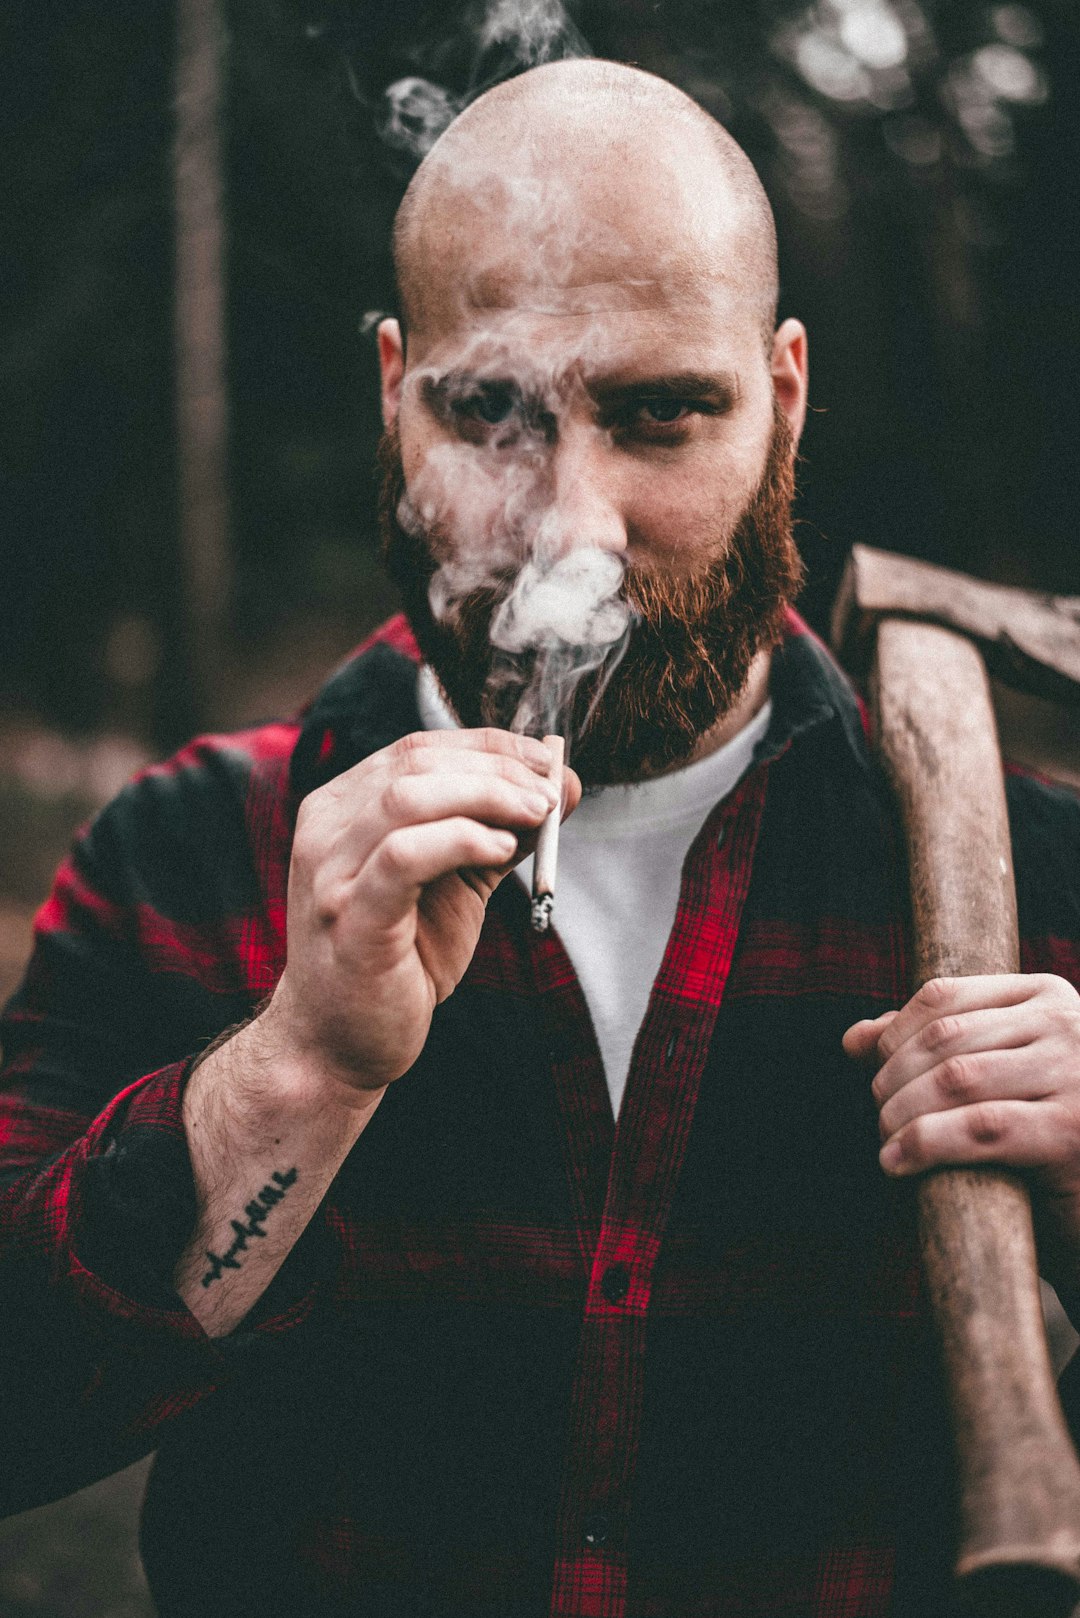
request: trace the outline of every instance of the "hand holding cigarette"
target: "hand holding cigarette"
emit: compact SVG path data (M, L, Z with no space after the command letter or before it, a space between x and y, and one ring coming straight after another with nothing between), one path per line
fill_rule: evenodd
M544 743L551 755L549 778L559 790L560 800L545 818L540 829L535 855L531 907L531 922L533 930L539 933L547 932L553 910L560 824L563 771L565 751L564 739L560 735L552 734L544 737Z
M350 1099L395 1080L415 1062L426 1040L434 1007L454 990L473 957L490 894L528 852L546 820L558 821L561 791L573 808L580 792L573 772L560 770L554 781L552 749L536 738L497 729L432 731L409 736L360 762L305 798L299 811L289 877L287 964L262 1021L281 1051L292 1052L320 1094Z

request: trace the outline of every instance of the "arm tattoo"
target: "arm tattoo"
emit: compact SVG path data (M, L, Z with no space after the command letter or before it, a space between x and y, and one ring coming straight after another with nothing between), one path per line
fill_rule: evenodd
M245 1207L246 1223L236 1219L231 1221L234 1239L230 1247L220 1255L208 1249L205 1254L211 1266L202 1277L202 1287L207 1288L228 1269L235 1270L241 1267L238 1255L246 1250L250 1239L265 1237L266 1231L262 1228L272 1207L282 1200L288 1190L298 1179L298 1171L295 1167L284 1173L274 1172L271 1177L274 1184L267 1183Z

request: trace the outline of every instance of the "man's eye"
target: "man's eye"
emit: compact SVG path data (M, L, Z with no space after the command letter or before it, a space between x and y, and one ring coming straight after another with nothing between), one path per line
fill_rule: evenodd
M461 416L493 426L505 423L514 412L517 403L514 391L508 386L492 385L477 390L458 401L454 409Z
M689 401L675 398L658 397L652 399L642 400L637 407L638 418L645 424L670 425L685 419L693 412L693 406Z

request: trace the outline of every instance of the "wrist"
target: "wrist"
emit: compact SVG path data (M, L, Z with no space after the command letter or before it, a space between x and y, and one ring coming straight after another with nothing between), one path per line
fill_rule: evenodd
M297 1131L326 1138L328 1144L340 1137L357 1137L381 1100L383 1089L364 1089L341 1082L313 1053L297 1050L282 1034L269 1006L243 1025L213 1051L203 1055L192 1069L184 1100L186 1122L197 1112L210 1112L242 1151L261 1150L282 1133L294 1136Z

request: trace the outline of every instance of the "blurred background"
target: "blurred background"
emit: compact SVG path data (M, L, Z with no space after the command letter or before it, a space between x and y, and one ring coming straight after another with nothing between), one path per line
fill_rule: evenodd
M810 575L802 610L822 629L847 548L862 539L1004 582L1080 592L1076 379L1080 371L1080 13L1073 0L1002 4L916 0L585 0L565 8L555 0L181 0L149 7L134 0L9 0L0 19L0 119L4 152L0 244L0 993L13 987L28 948L30 919L75 823L112 795L131 771L192 734L289 712L395 603L376 561L372 460L378 428L373 322L394 307L388 228L413 166L455 110L488 85L535 62L584 52L636 63L677 82L727 125L757 163L776 210L781 246L782 310L809 325L813 378L797 516ZM151 1613L134 1548L138 1468L67 1503L0 1524L0 1618L143 1618ZM999 697L1008 751L1080 786L1076 720L1047 704Z

